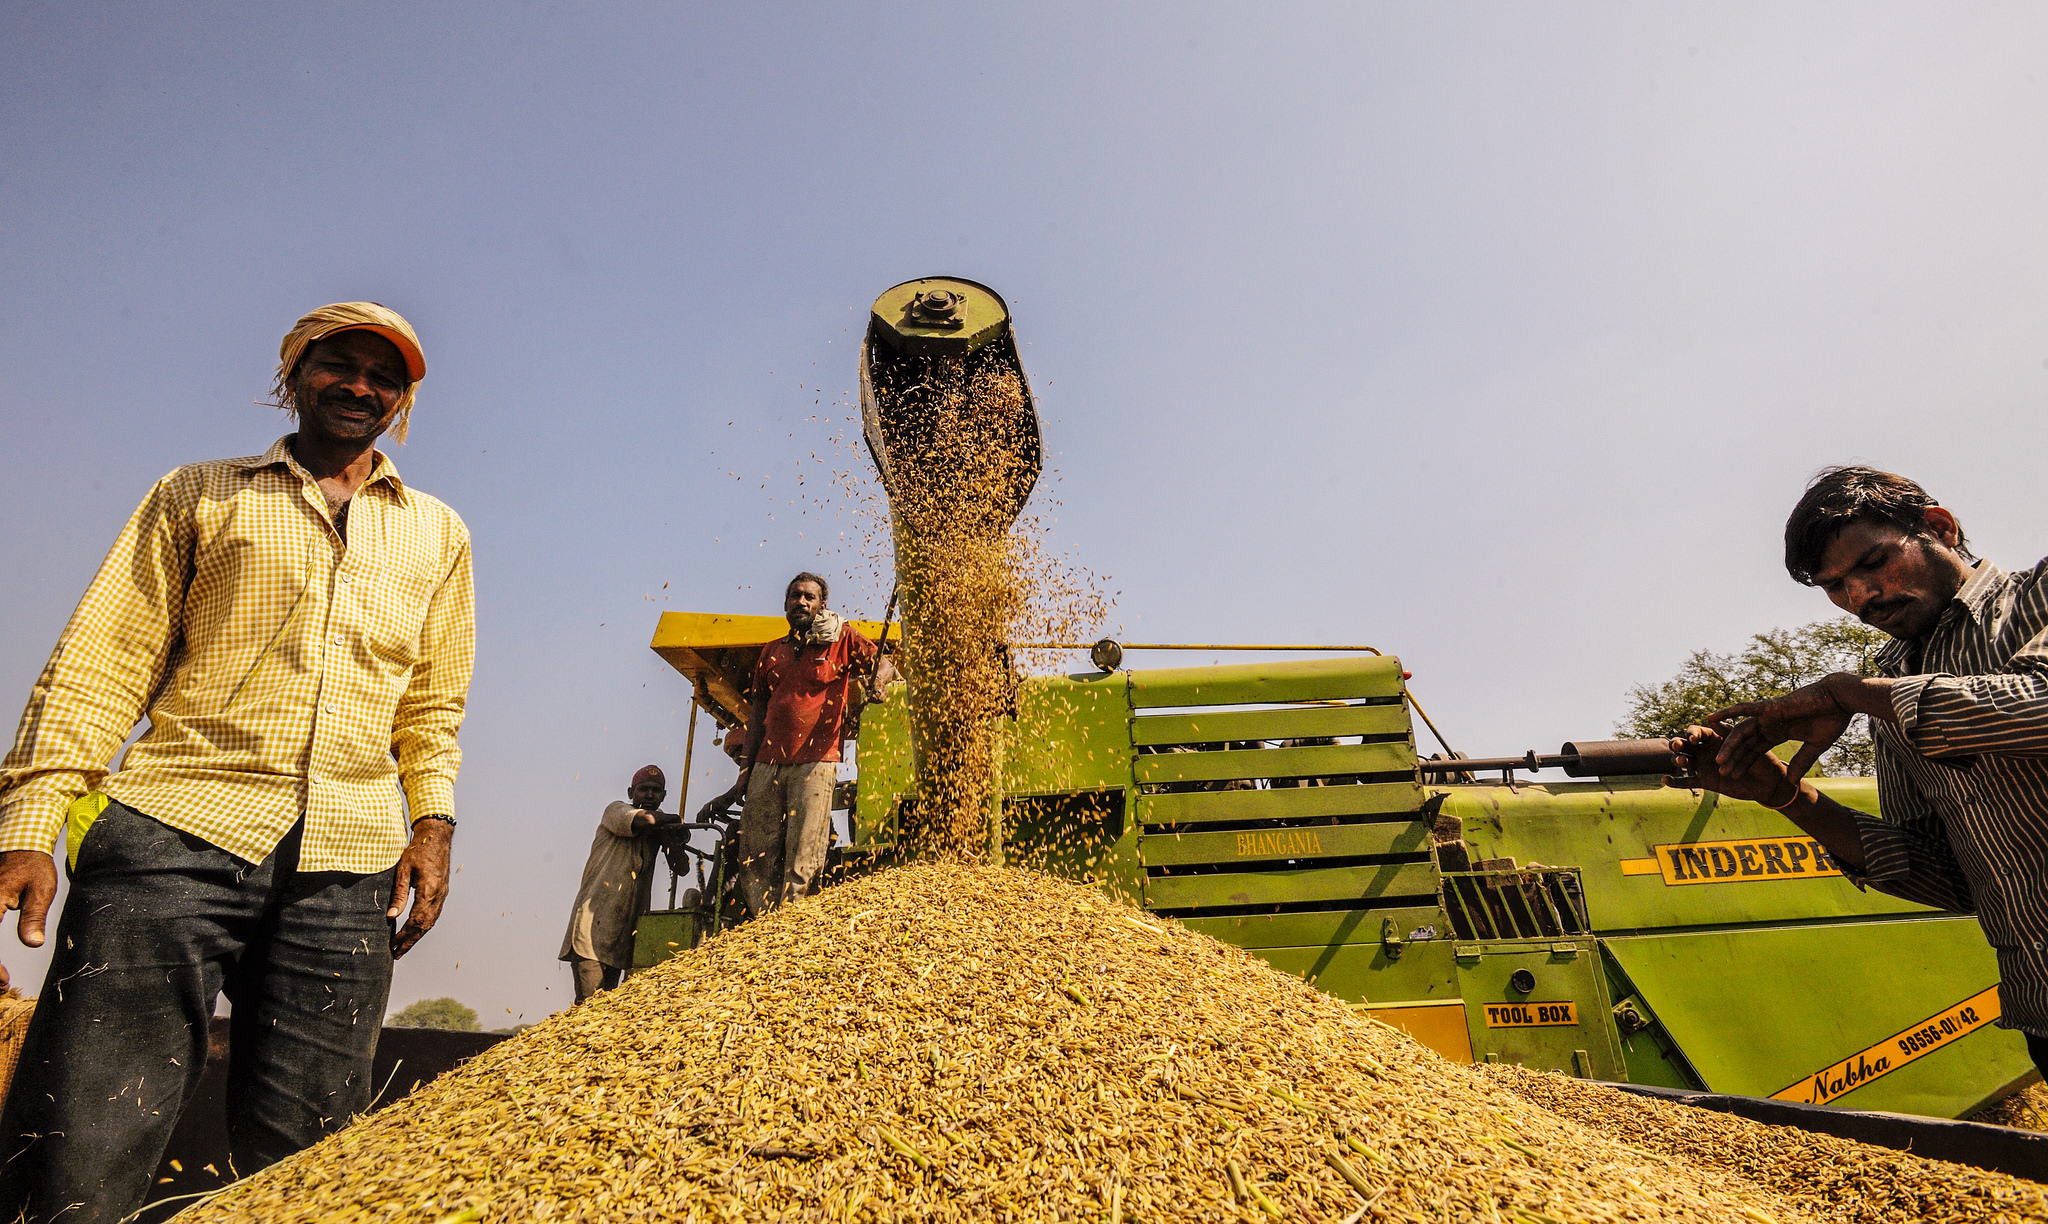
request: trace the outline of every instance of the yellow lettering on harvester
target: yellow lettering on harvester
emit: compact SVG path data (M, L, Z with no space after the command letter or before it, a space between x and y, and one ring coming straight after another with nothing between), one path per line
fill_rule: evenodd
M1319 855L1323 852L1317 832L1311 829L1297 830L1239 832L1235 836L1236 855L1241 858L1286 858Z
M1822 1105L1923 1056L1948 1045L1998 1019L2002 1012L1997 984L1990 987L1909 1028L1804 1078L1773 1094L1774 1099Z

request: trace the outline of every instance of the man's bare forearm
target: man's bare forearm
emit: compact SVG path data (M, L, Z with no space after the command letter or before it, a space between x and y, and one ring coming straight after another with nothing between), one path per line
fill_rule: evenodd
M1893 679L1885 677L1867 677L1846 673L1833 673L1821 681L1844 710L1896 723L1898 719L1892 700Z
M1819 842L1835 860L1859 871L1865 869L1864 849L1861 834L1855 820L1857 813L1802 781L1798 785L1798 797L1778 811Z

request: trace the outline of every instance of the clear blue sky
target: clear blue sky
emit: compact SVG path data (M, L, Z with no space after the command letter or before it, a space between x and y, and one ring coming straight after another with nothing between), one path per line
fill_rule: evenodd
M1459 748L1490 755L1605 733L1632 683L1666 676L1687 653L1828 611L1776 564L1781 518L1813 468L1854 458L1906 470L1956 509L1985 556L2020 566L2048 551L2038 441L2048 359L2048 13L2026 4L1112 6L14 5L0 61L0 696L22 699L82 588L147 483L182 461L258 452L287 428L261 397L284 329L314 304L367 297L401 309L420 330L430 365L400 469L463 513L475 536L481 644L460 789L459 876L444 924L399 967L392 1005L453 993L499 1025L565 1004L569 980L553 956L598 811L645 761L681 769L686 688L646 647L660 608L771 613L789 571L853 566L813 459L842 427L866 303L895 281L940 272L987 281L1011 300L1058 476L1057 539L1121 591L1114 622L1154 640L1368 640L1405 658L1418 693ZM32 983L44 962L11 942L0 957ZM692 789L728 780L714 761Z

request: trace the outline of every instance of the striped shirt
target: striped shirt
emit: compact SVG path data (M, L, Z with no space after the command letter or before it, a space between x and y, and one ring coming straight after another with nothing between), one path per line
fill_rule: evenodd
M475 651L470 541L464 523L445 504L404 484L387 457L377 452L370 477L351 499L344 540L313 477L292 457L287 436L261 456L190 464L162 478L138 506L72 617L32 691L14 746L0 765L0 850L51 851L71 800L95 789L253 864L304 818L300 870L379 871L394 864L410 838L408 818L452 814L461 720ZM143 717L150 727L110 775L108 761Z
M1889 642L1875 660L1880 673L1896 678L1891 694L1898 724L1872 719L1881 817L1857 816L1867 870L1844 873L1894 896L1956 912L1974 912L2000 963L2001 1025L2048 1037L2048 580L2048 559L2026 574L2009 574L1980 561L1924 640Z

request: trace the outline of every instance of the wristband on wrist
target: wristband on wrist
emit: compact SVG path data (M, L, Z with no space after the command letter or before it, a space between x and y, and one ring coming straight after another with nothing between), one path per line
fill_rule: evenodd
M419 824L428 821L438 821L447 824L452 831L457 825L457 821L453 817L440 814L429 814L416 818L412 823L412 827L416 829Z
M1799 799L1803 793L1803 787L1800 783L1795 782L1793 795L1781 805L1763 805L1775 811L1783 812Z

